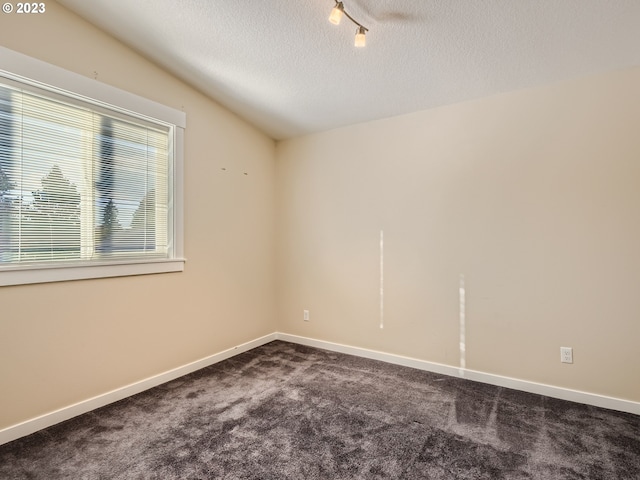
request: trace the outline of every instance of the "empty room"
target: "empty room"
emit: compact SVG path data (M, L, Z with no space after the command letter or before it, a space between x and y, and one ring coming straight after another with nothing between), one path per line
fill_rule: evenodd
M54 0L34 3L4 2L0 16L0 479L640 479L640 106L640 2L588 0L297 0L194 1Z

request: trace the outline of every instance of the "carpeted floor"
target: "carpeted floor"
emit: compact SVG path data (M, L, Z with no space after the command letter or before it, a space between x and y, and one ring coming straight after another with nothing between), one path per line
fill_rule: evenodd
M0 447L0 479L319 479L591 479L640 479L640 417L477 383L322 350L276 341L143 393Z

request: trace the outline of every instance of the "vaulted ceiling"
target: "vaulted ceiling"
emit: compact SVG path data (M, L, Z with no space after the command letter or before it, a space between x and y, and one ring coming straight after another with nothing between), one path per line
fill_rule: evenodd
M396 115L596 73L640 65L640 0L343 0L345 10L368 30L366 48L354 48L355 25L345 17L337 27L327 21L335 0L90 0L57 0L64 5L252 123L276 140Z

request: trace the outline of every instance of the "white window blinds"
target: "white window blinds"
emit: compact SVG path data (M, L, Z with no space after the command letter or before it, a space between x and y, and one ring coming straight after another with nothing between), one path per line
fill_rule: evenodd
M172 126L90 103L80 98L21 85L17 82L0 78L0 270L41 264L126 262L131 260L172 258L172 201L171 197L172 153Z

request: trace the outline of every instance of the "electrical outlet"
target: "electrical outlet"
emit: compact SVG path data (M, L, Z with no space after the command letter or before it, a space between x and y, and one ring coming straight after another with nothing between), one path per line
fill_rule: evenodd
M310 320L309 311L310 310L303 310L303 319L304 321L308 321Z
M561 362L563 363L567 363L572 364L573 362L573 355L572 348L570 347L560 347L561 358Z

